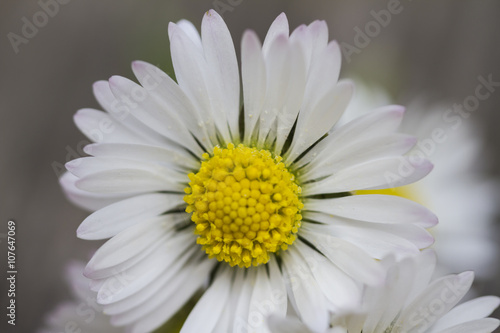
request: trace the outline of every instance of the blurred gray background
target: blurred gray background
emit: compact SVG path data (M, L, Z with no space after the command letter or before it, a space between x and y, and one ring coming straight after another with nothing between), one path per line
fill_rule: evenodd
M10 219L17 221L17 324L15 332L31 332L41 325L44 315L57 303L69 297L63 278L65 264L72 259L86 260L99 243L76 239L75 229L88 214L72 205L62 195L53 166L74 158L69 152L77 150L78 143L84 138L73 124L72 117L78 108L98 107L91 90L93 82L117 74L132 78L131 61L141 59L157 65L171 74L167 29L168 22L186 18L199 27L204 12L213 7L222 11L239 51L240 38L245 28L255 29L262 39L271 22L281 12L286 12L293 30L297 25L319 19L327 20L331 38L353 45L357 27L364 29L366 23L374 20L370 12L388 8L388 1L301 1L295 0L139 1L60 0L58 12L44 22L39 13L49 0L35 1L1 0L0 8L0 233L6 233L6 222ZM353 54L350 62L344 61L343 76L354 74L388 90L397 103L404 104L416 97L425 96L431 101L443 101L448 104L459 103L474 92L479 74L485 77L491 74L494 81L500 81L500 1L433 1L401 0L401 11L357 54ZM499 132L500 114L500 89L491 95L468 120L477 123L482 130L486 144L483 159L476 162L484 165L491 176L500 176ZM8 36L10 32L22 37L22 30L26 20L33 22L34 16L43 24L19 45L17 54ZM1 271L0 309L6 308L5 262L5 239L0 238L0 262ZM495 279L481 284L481 291L500 295L500 287ZM5 326L5 310L1 310L0 331L13 331Z

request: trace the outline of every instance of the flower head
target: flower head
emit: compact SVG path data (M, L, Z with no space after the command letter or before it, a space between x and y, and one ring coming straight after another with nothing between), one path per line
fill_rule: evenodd
M351 98L353 86L349 81L338 81L341 56L338 43L329 41L326 23L319 21L297 27L290 35L286 17L283 13L273 22L262 45L253 31L244 32L241 47L241 76L243 96L241 107L238 62L230 34L221 17L211 10L203 18L200 36L192 24L184 20L169 26L172 58L177 82L157 68L144 62L134 62L132 66L140 85L118 76L94 84L94 94L106 112L88 109L80 110L75 117L76 125L95 142L84 149L90 156L69 162L61 182L69 198L81 206L95 211L78 228L78 237L85 239L110 239L95 254L85 269L100 302L115 325L129 325L131 332L148 332L158 327L199 291L204 291L183 327L183 332L265 330L264 317L271 313L285 316L289 301L303 321L319 330L328 326L328 310L355 307L360 301L361 283L376 284L383 281L385 273L378 260L391 252L398 256L415 254L432 243L433 239L426 229L437 222L435 216L422 206L398 197L379 195L351 196L354 190L387 188L410 183L424 177L433 167L427 160L413 161L404 155L416 142L415 138L395 132L401 122L404 108L388 105L332 131ZM127 275L123 283L116 285L116 276Z

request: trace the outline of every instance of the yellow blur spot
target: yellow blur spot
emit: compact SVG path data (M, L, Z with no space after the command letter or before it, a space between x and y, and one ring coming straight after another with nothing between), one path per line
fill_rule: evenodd
M379 190L359 190L354 193L357 195L372 194L393 195L405 198L411 200L420 204L425 205L422 199L424 195L421 195L419 190L417 184L411 184L405 186L394 188Z

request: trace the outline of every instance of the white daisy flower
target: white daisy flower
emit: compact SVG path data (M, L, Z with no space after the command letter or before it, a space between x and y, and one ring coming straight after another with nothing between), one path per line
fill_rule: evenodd
M374 284L384 281L384 271L376 260L390 253L400 256L416 253L432 244L433 238L425 229L436 224L436 217L424 207L399 197L379 195L351 196L351 190L388 188L388 173L397 174L402 165L411 168L411 173L399 176L399 186L411 183L425 176L433 166L426 160L415 163L403 155L415 145L416 138L395 132L403 118L402 106L386 106L331 132L351 98L353 87L349 82L338 81L341 55L337 42L328 42L328 28L322 20L300 26L290 34L286 17L283 13L273 22L262 45L253 31L244 32L241 47L242 106L240 102L240 78L235 50L230 34L221 16L210 10L203 18L200 36L192 24L184 20L169 26L172 59L178 83L154 66L143 62L134 62L132 68L141 85L119 76L94 84L94 94L106 112L90 109L79 110L74 119L78 128L96 143L86 147L87 157L69 162L61 183L70 199L82 207L96 211L83 221L77 232L82 239L110 239L94 255L85 270L100 303L115 326L129 325L131 332L149 332L161 325L199 290L205 291L184 324L183 332L266 332L264 317L270 313L285 316L289 302L304 322L318 330L328 327L328 311L357 307L361 293L361 283ZM120 275L128 277L121 283L115 283Z
M498 190L498 181L487 178L480 169L477 162L484 147L481 136L470 119L450 120L445 113L449 107L445 105L433 105L427 113L417 112L424 109L422 103L411 103L402 123L401 131L414 135L421 140L413 149L412 154L424 155L433 161L435 168L430 175L415 183L403 187L374 191L360 191L365 194L389 194L398 195L416 201L432 210L439 218L440 224L431 230L435 240L434 246L439 258L437 271L440 275L467 270L473 270L478 278L490 278L494 272L498 249L496 244L491 237L495 213L498 212L497 204L499 195ZM356 94L339 123L344 123L370 111L371 107L384 105L392 101L384 90L363 84L357 84Z
M500 320L493 318L486 318L500 305L500 298L495 296L487 296L474 299L456 306L470 288L474 279L474 275L472 271L444 276L429 283L433 274L436 262L435 253L431 250L427 250L418 255L397 260L392 257L382 259L382 264L386 267L387 277L385 284L380 286L367 286L364 293L363 304L358 311L345 312L331 315L331 326L323 331L319 331L311 329L294 317L287 318L269 317L268 322L270 329L273 333L302 333L313 332L336 333L467 333L487 333L492 332L499 326Z

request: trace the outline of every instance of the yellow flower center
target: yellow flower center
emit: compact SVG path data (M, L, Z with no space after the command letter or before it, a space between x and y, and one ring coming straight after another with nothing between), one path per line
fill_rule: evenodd
M190 184L185 190L187 194L183 199L188 205L185 212L192 213L191 219L196 225L195 232L198 236L197 241L210 258L228 262L230 266L251 267L268 262L272 253L285 249L294 242L302 218L300 214L303 204L300 199L301 188L296 184L294 175L287 170L280 156L273 157L269 151L238 145L230 144L224 149L215 146L212 157L205 152L199 172L189 174Z

